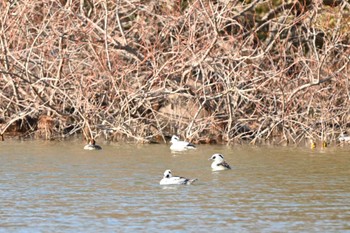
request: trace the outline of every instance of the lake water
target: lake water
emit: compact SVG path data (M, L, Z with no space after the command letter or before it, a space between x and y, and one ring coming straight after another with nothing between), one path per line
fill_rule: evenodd
M40 141L9 141L0 142L0 232L350 232L350 146L340 147L331 147L313 150L306 147L274 147L199 145L197 150L174 154L170 152L168 145L100 144L104 149L100 151L86 151L82 149L85 144L81 141L52 142ZM194 185L187 186L163 187L158 184L165 169L171 169L173 174L198 179ZM211 172L209 158L215 152L223 153L226 161L234 168L229 171Z

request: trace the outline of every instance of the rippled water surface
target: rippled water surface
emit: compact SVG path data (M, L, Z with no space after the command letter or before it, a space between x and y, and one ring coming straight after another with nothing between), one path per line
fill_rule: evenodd
M172 155L167 145L102 144L103 151L86 151L82 149L84 145L81 141L57 142L27 141L21 142L11 141L0 142L0 232L179 232L350 232L350 146L312 150L308 148L288 147L219 146L200 145L197 150ZM174 175L200 179L193 186L160 187L159 182L165 169L171 169ZM226 161L234 168L229 171L211 172L209 158L215 151L224 154Z

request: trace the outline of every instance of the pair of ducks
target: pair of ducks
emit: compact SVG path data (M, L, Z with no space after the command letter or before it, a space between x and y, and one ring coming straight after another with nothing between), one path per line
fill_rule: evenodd
M172 145L171 145L170 149L174 151L183 151L189 149L194 149L196 148L194 144L187 142L178 140L180 138L175 135L173 135L171 139L171 141ZM96 144L95 140L92 138L91 138L88 143L88 144L84 146L84 149L87 150L101 150L102 148L101 146L97 145Z
M170 149L174 151L183 151L189 149L194 149L196 148L194 144L187 142L178 140L180 138L175 135L173 135L171 139L171 141L172 145L171 145ZM101 150L102 148L101 146L97 145L96 144L95 140L92 138L91 138L88 143L88 144L84 146L84 149L87 150Z
M173 176L171 170L166 170L163 177L160 182L160 185L187 185L191 184L197 180L198 179L191 179L179 176ZM217 154L213 154L209 160L213 160L211 167L213 171L218 171L227 170L231 169L230 165L227 162L226 163L222 154L216 153ZM181 151L189 149L195 149L195 145L191 143L184 141L180 141L178 137L174 135L171 140L172 145L171 145L170 149L174 151Z
M160 185L189 185L199 179L191 179L179 176L173 176L171 170L166 170L163 177L160 181ZM231 169L230 165L224 161L224 158L222 154L213 154L209 160L214 160L212 164L211 165L212 170L215 171L227 170Z

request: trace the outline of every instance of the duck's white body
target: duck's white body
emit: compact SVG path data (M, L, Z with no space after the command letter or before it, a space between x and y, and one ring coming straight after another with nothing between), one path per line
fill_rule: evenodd
M179 139L180 138L175 135L173 135L171 139L172 146L171 144L170 148L171 150L176 151L182 151L190 149L196 149L196 146L193 144L189 142L184 141L180 141Z
M160 185L189 185L196 181L198 179L190 179L183 177L176 176L172 176L171 171L172 170L166 170L164 173L163 179L160 181Z
M91 140L90 140L88 144L84 146L84 149L87 150L100 150L103 148L100 146L95 144L95 140L93 139Z
M340 142L350 142L350 136L346 134L342 133L341 133L338 139Z
M214 160L211 165L212 170L215 171L227 170L231 169L230 165L224 161L223 155L221 154L213 154L209 160Z

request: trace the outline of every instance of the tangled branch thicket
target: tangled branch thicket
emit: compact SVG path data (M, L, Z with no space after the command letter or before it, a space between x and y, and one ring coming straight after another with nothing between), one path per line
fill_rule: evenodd
M227 143L244 140L254 143L266 140L278 143L285 142L298 143L306 138L331 141L348 128L350 104L349 81L350 4L346 1L291 1L185 0L172 1L138 0L79 0L5 0L0 3L1 10L0 21L1 31L0 78L0 134L19 132L24 136L34 136L52 139L82 133L86 138L104 136L108 140L134 140L139 142L164 141L174 133L195 142L220 142Z

